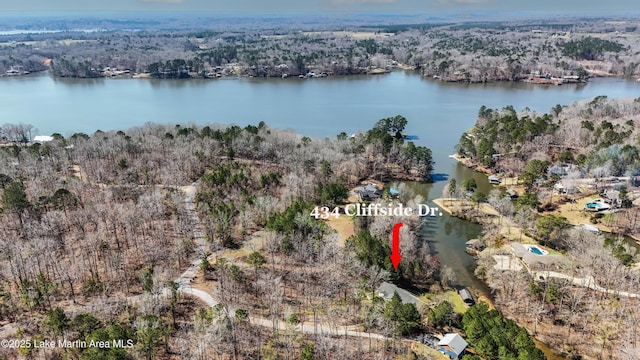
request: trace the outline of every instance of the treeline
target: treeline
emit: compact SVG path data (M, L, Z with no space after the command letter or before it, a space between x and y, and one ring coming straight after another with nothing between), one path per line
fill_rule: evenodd
M403 132L408 120L402 116L398 115L396 116L379 120L372 129L365 134L366 138L365 142L371 144L375 144L378 148L379 153L386 155L385 164L398 164L399 168L391 168L386 165L379 169L380 173L373 176L382 176L385 178L408 178L413 177L418 180L430 180L430 172L432 171L434 163L431 150L423 146L417 146L411 141L405 142Z
M483 106L479 110L477 123L470 132L463 133L457 146L458 154L479 162L488 167L493 166L498 158L504 154L513 152L520 154L524 143L546 134L551 134L556 130L557 126L551 115L536 116L535 114L526 114L519 115L512 106L507 106L500 111L489 109Z
M542 351L536 347L525 328L519 327L513 320L505 319L497 310L489 310L485 303L479 303L469 308L462 317L462 326L468 341L474 349L478 356L470 355L464 355L463 360L479 360L483 358L494 359L510 359L543 360L547 358Z
M605 52L618 53L625 50L625 47L621 44L617 42L591 37L587 37L582 39L569 41L563 44L562 45L562 51L563 55L571 57L578 60L601 60Z
M484 82L489 81L515 81L537 76L560 76L574 75L584 78L590 73L632 76L639 74L638 55L628 50L637 47L636 37L625 35L634 33L638 27L604 26L600 19L568 26L541 24L468 23L463 26L444 24L393 27L389 33L364 33L364 39L358 33L363 28L356 28L352 32L324 31L308 32L291 30L229 28L216 30L168 31L159 30L135 32L125 31L78 33L51 34L49 41L43 42L47 35L38 34L32 37L14 36L16 43L0 47L0 71L22 66L29 71L39 71L50 58L54 75L78 77L105 76L102 70L108 68L141 73L146 72L157 78L234 76L279 77L285 75L295 76L310 73L334 75L366 73L376 68L389 69L401 64L420 69L424 75L450 81ZM599 32L602 39L590 35ZM583 62L597 59L598 63Z
M605 96L599 96L593 99L582 101L566 106L555 105L548 114L539 115L526 109L519 113L511 106L498 110L488 109L484 106L480 108L475 126L462 135L456 147L458 154L499 172L520 175L531 159L548 161L547 168L557 162L578 166L574 171L574 176L636 176L640 174L639 150L634 140L638 133L635 125L640 119L640 102L636 99L609 99Z

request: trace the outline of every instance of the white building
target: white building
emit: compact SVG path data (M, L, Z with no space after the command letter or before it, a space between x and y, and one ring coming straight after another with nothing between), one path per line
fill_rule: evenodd
M33 142L37 143L41 143L53 141L54 139L53 137L44 135L39 135L34 137Z

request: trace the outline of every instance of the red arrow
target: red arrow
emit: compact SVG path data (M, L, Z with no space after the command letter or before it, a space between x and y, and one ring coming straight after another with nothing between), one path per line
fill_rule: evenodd
M392 252L390 256L394 269L397 270L400 261L402 257L400 253L400 238L399 233L400 229L403 225L403 223L395 223L392 234Z

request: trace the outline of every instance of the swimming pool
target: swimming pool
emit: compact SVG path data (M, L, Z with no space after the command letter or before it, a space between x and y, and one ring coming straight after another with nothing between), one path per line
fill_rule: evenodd
M540 248L535 245L530 245L526 247L528 247L528 251L536 255L548 255L548 251L544 250Z
M594 211L606 210L610 208L611 207L607 204L600 201L593 201L595 202L590 202L585 205L585 209L587 210Z

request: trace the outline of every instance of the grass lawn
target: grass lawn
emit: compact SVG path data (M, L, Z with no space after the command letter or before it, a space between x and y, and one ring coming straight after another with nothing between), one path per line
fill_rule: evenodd
M448 360L449 357L432 348L428 347L427 345L414 342L413 341L410 345L411 350L417 354L423 356L428 359L439 360Z
M455 313L464 314L467 310L467 306L462 300L456 291L451 290L443 293L433 294L429 293L419 296L419 298L428 304L433 304L433 306L443 301L447 301L452 304Z

